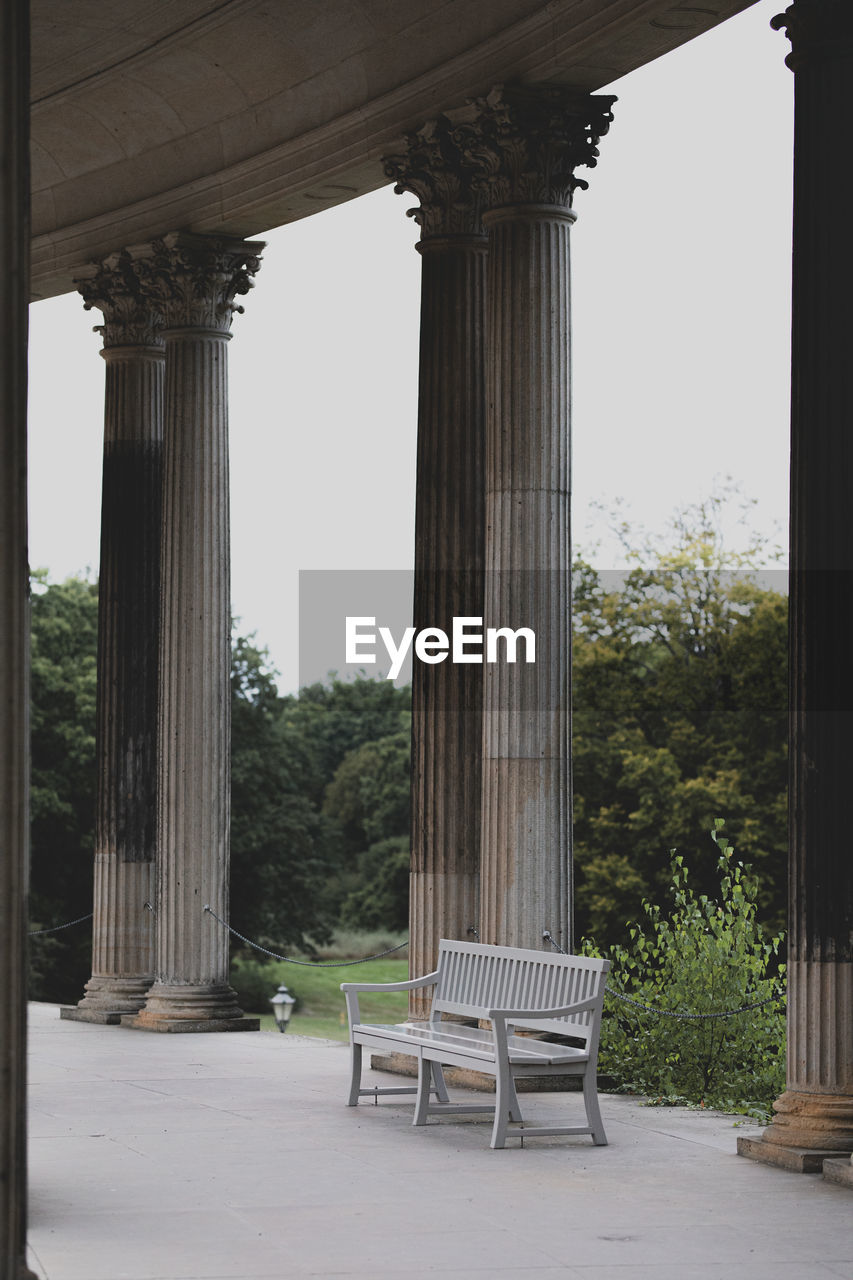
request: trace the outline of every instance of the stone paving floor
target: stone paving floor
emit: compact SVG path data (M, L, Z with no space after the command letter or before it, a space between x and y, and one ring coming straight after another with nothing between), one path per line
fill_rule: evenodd
M346 1046L271 1034L163 1035L60 1021L56 1007L33 1004L30 1017L30 1262L42 1280L259 1280L312 1277L491 1277L516 1280L853 1280L853 1199L849 1190L737 1158L735 1138L754 1129L734 1127L733 1117L676 1109L644 1108L631 1098L604 1096L601 1104L610 1146L595 1149L588 1138L537 1139L491 1152L488 1118L440 1120L415 1130L409 1101L344 1107L349 1055ZM557 1112L582 1106L578 1095L522 1095L531 1122L547 1123Z

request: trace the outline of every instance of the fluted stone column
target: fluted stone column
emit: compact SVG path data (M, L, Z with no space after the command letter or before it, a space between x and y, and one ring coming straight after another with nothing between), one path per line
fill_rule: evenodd
M157 722L164 355L160 316L145 300L129 254L124 252L108 258L77 284L88 308L97 307L104 313L102 357L106 360L104 453L100 569L96 752L97 770L94 881L93 969L83 998L75 1008L61 1010L63 1019L118 1023L122 1014L139 1011L154 977L154 937L153 918L157 809Z
M571 706L569 229L575 217L571 207L578 166L596 164L598 138L608 130L614 98L588 96L561 89L504 86L481 101L468 152L477 169L489 239L487 296L486 627L533 630L536 662L526 663L523 641L515 665L501 659L485 666L480 938L483 942L541 949L546 928L565 949L571 948L571 805L570 716Z
M386 173L397 180L396 192L413 191L421 205L412 212L421 227L422 274L413 622L416 628L437 627L451 635L454 617L483 617L485 403L484 332L486 238L479 218L479 200L470 187L471 168L460 157L452 120L444 116L408 137L406 154L386 160ZM482 665L445 661L435 665L414 661L412 695L412 852L410 886L410 971L415 976L435 969L439 938L465 939L478 924L482 733ZM410 998L410 1017L426 1017L432 993L417 991Z
M230 771L230 629L227 348L236 295L246 293L259 264L260 243L175 233L154 244L152 254L139 264L148 295L163 315L166 352L159 724L159 804L156 978L140 1015L125 1021L142 1029L162 1031L256 1030L259 1021L243 1017L228 981L228 938L225 929L204 908L209 905L221 918L228 919Z
M0 1280L36 1280L25 1264L27 1205L26 1049L28 836L29 576L27 557L27 342L29 235L29 175L28 162L29 78L28 5L25 0L12 0L0 7L0 174L0 264L3 286L0 296L0 332L3 338L0 365L0 600L0 796L0 1108Z
M775 1104L775 1118L760 1142L738 1144L743 1153L801 1170L819 1167L824 1155L853 1151L853 848L850 831L850 789L853 776L853 533L849 513L853 482L853 368L850 361L850 300L853 295L853 245L849 227L853 188L850 165L838 159L848 154L853 126L853 10L840 0L799 0L773 22L786 29L793 46L787 61L795 73L790 588L789 899L787 1088Z

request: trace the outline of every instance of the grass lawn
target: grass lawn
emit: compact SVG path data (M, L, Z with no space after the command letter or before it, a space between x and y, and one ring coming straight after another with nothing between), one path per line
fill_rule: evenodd
M348 1037L344 996L340 989L341 982L399 982L408 979L407 959L387 958L344 967L317 968L277 962L262 967L262 984L242 982L241 977L249 968L236 959L232 973L232 981L240 994L244 1012L263 1015L262 1029L273 1029L274 1022L267 999L275 993L279 984L284 983L299 1002L290 1022L290 1033L347 1041ZM394 1022L403 1020L407 1014L408 996L406 992L393 992L359 997L362 1016L373 1021ZM250 970L254 980L259 967L252 965Z

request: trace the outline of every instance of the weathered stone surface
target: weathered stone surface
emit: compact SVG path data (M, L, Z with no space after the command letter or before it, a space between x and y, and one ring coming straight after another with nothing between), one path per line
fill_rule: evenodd
M752 1138L738 1137L737 1142L737 1151L739 1155L792 1172L810 1174L821 1173L825 1160L835 1154L834 1150L815 1148L804 1148L774 1144L766 1141L762 1138Z
M823 1176L828 1181L853 1189L853 1163L849 1160L840 1160L836 1158L831 1158L823 1161Z
M397 180L397 192L412 190L421 201L414 215L421 226L422 284L415 535L414 626L438 626L451 634L453 617L483 617L485 401L485 239L479 221L479 202L470 189L469 172L450 143L451 122L442 119L409 136L407 154L386 160L386 171ZM482 667L472 664L415 662L412 693L412 839L410 933L410 970L414 976L434 970L440 937L464 939L478 923L482 732ZM413 1017L424 1016L432 993L412 992L409 1009Z
M591 98L549 87L541 90L499 87L478 103L477 120L459 131L461 148L475 170L472 182L484 198L483 220L489 234L487 300L486 573L484 621L486 627L530 628L536 636L535 664L499 662L485 666L480 941L530 948L542 947L545 929L568 951L571 946L571 876L570 665L570 420L569 228L575 216L569 208L578 166L595 164L598 138L609 126L613 98Z
M97 1025L120 1025L123 1014L117 1010L109 1008L99 1009L83 1005L82 1000L79 1005L69 1006L62 1006L59 1011L61 1020L85 1022ZM110 1004L114 1003L110 999Z
M227 343L237 296L248 291L263 245L175 233L136 255L146 294L163 315L166 348L164 470L158 727L159 805L155 980L139 1015L128 1025L158 1031L173 1023L183 1030L226 1030L243 1015L228 984L228 934L205 907L228 919L230 767L230 607L228 484Z
M106 362L104 447L99 585L93 953L92 975L77 1010L63 1010L65 1020L117 1021L118 1014L139 1010L154 977L154 931L151 907L155 887L157 791L157 725L164 362L161 313L145 298L131 255L124 251L97 265L77 284L87 307L103 311L103 356Z
M788 1001L788 1036L787 1075L788 1089L799 1096L816 1090L816 1105L822 1106L821 1097L825 1094L842 1096L853 1120L853 961L845 960L798 958L794 953L789 960L787 971ZM849 1133L853 1144L853 1127Z
M774 1120L765 1131L763 1140L766 1144L825 1151L853 1153L853 1093L818 1092L816 1083L806 1080L802 1091L792 1088L787 1089L774 1103Z

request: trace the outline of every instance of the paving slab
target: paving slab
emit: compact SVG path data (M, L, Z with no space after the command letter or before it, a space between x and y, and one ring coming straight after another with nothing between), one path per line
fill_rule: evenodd
M534 1280L853 1280L853 1203L849 1189L737 1157L737 1136L760 1134L759 1128L718 1113L643 1106L637 1098L603 1095L601 1105L610 1145L596 1149L587 1136L532 1139L492 1152L489 1117L444 1117L416 1130L411 1125L413 1101L403 1097L347 1108L348 1049L340 1044L263 1032L238 1036L158 1036L125 1028L61 1021L56 1006L32 1005L30 1012L30 1264L41 1280L253 1280L387 1276L455 1280L478 1275ZM524 1095L522 1105L529 1122L547 1124L583 1105L578 1094ZM371 1084L392 1082L373 1071Z

